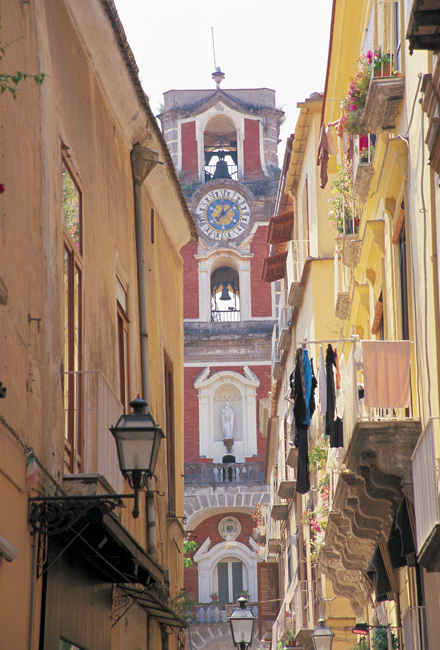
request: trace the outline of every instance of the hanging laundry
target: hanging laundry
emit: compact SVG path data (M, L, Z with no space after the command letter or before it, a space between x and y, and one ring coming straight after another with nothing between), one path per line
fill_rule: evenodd
M334 155L336 155L337 151L337 149L334 137L333 131L333 127L335 123L329 123L327 127L326 131L328 146L328 152L329 156Z
M327 171L329 155L328 148L328 140L326 131L324 123L322 124L318 146L318 152L317 165L320 166L321 189L324 189L326 187L328 180L328 175Z
M363 366L365 387L365 395L364 399L367 406L381 408L405 408L409 406L410 399L410 363L411 341L362 341Z
M307 493L310 489L309 463L308 450L308 428L316 406L314 394L317 386L317 382L313 368L313 360L309 359L308 351L301 348L297 349L295 363L295 367L289 379L291 388L291 396L294 401L294 405L293 409L295 426L295 444L298 449L297 472L297 485L296 489L298 493L303 494Z
M296 491L300 494L306 494L310 489L309 455L308 454L308 428L297 428L298 442L297 478Z
M343 427L341 418L337 417L336 412L336 393L335 386L336 360L337 356L334 351L331 344L328 344L326 355L326 363L327 402L326 425L326 433L330 438L330 447L343 447Z
M320 353L318 365L318 377L319 397L319 401L320 409L322 414L326 413L327 409L327 393L326 374L324 358L323 349L320 345Z

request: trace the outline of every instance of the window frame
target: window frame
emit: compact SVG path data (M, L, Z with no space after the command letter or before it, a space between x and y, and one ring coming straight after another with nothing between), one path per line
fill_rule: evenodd
M83 193L80 180L66 151L62 147L61 172L61 212L63 228L63 310L64 344L63 358L64 382L63 386L65 417L64 440L64 463L67 473L74 473L80 471L82 463L83 437L82 431L83 407L82 401L83 395L82 379L83 345L83 259L82 255L83 245ZM69 232L64 219L63 200L63 175L65 169L75 186L78 193L79 231L79 242L76 243Z

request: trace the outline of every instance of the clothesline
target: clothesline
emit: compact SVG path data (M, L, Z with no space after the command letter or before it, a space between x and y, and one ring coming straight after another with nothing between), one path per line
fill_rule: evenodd
M358 335L353 335L352 337L332 340L328 339L320 340L313 340L303 339L300 345L314 345L330 343L331 344L342 343L351 342L349 343L358 342L362 342ZM383 343L398 342L394 340L384 340L364 339L368 342L373 341L376 343ZM407 341L411 343L415 343L415 340L401 339Z
M309 345L307 344L313 345L324 344L328 343L332 344L339 343L352 342L359 341L359 337L358 335L354 335L353 337L348 338L336 339L332 340L328 339L322 340L313 340L303 339L301 343L301 345Z

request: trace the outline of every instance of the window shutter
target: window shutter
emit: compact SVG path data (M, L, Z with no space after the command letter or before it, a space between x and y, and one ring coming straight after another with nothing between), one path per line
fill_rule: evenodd
M262 562L257 564L259 613L258 615L259 627L259 636L260 640L271 640L272 625L278 616L280 607L279 580L278 567L277 563L266 563Z

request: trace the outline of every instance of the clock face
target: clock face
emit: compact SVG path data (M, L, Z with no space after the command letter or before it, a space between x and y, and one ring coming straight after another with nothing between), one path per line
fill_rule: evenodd
M250 216L250 210L248 204L242 195L234 190L221 188L212 190L205 195L200 201L197 207L196 211L199 227L204 234L213 239L218 240L229 240L239 236L244 232L249 222Z

